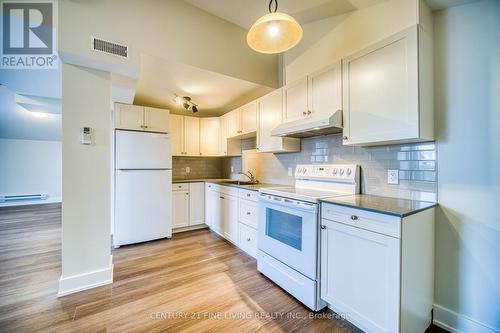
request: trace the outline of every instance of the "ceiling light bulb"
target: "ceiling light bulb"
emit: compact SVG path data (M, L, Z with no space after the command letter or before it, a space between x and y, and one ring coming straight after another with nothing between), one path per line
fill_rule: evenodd
M185 109L189 109L190 105L189 104L185 102L184 104L183 102L183 106Z
M177 95L174 99L177 104L180 105L182 104L182 98L178 96Z
M198 111L197 106L193 105L191 109L193 113L199 112Z
M278 23L274 22L269 25L269 27L268 32L271 37L276 37L279 33L279 28Z

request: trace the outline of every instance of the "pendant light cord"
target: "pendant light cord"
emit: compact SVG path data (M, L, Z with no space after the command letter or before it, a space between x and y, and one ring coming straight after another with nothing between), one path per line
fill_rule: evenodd
M278 8L278 4L277 0L270 0L269 3L269 4L268 8L270 13L272 12L274 13L276 12ZM270 9L272 8L273 1L274 3L274 10Z

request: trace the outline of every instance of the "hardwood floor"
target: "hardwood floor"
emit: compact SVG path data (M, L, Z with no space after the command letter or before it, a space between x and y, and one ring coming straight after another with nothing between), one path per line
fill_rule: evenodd
M0 208L0 332L358 332L359 330L342 318L332 318L336 315L328 310L321 311L313 318L308 317L313 313L265 277L256 271L256 261L206 229L174 235L173 239L150 242L121 248L113 251L114 263L114 284L63 297L57 298L58 281L60 276L60 239L61 225L60 204L9 208Z

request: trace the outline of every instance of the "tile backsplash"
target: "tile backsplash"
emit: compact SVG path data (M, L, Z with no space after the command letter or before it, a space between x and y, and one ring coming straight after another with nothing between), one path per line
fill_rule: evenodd
M250 170L262 182L291 185L294 183L294 177L288 175L290 167L294 172L296 164L339 164L346 163L359 164L361 168L361 193L385 196L430 201L436 201L437 197L436 160L436 151L434 142L371 147L363 147L343 146L340 134L303 139L301 152L284 154L256 153L255 148L255 139L242 140L243 156L230 158L222 160L223 171L221 177L241 178L236 172ZM399 184L395 185L387 184L387 169L399 169ZM230 172L232 165L235 173Z
M173 175L173 180L188 179L211 179L223 178L222 176L225 170L223 162L224 158L220 157L172 157ZM188 174L185 167L189 167L190 171Z

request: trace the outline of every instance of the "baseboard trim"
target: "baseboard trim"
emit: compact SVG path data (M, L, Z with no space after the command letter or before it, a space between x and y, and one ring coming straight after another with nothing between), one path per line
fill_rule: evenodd
M57 297L60 297L97 287L113 283L113 271L114 265L110 264L107 268L67 277L61 277L59 283L59 289Z
M200 224L198 225L184 227L176 228L172 230L172 233L177 233L196 230L207 228L209 227L205 224Z
M493 333L500 331L487 325L477 321L465 315L458 313L443 306L438 304L434 304L434 318L433 323L438 326L452 333L464 333L468 332L483 333Z

